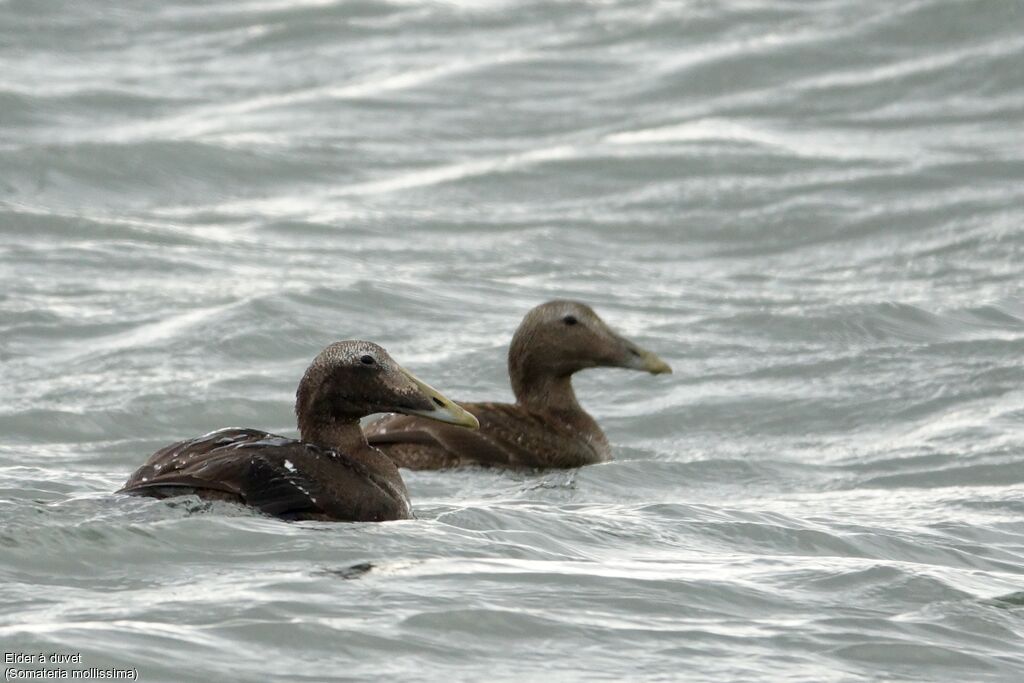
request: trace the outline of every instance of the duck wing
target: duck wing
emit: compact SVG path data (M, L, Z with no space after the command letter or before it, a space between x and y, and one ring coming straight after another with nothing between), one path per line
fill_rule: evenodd
M530 410L520 405L500 403L462 403L461 405L480 420L480 428L474 431L462 429L447 424L407 415L389 415L367 426L365 432L369 443L386 454L399 466L414 469L437 469L462 465L476 465L505 467L558 468L575 467L608 459L595 445L593 435L589 430L572 427L551 414ZM603 434L598 430L597 434L603 444Z
M119 492L164 497L192 491L213 498L232 500L254 507L267 514L290 519L318 519L344 521L373 521L408 518L411 514L404 486L395 471L397 483L373 473L356 459L335 450L255 430L225 429L192 440L175 443L157 452L133 474Z

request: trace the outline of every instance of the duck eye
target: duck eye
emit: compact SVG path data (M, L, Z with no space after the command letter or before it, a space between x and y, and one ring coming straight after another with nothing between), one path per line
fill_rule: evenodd
M575 325L578 321L576 317L570 314L571 315L567 315L563 318L563 322L567 325Z
M360 359L361 363L365 365L372 365L375 363L375 359L369 355L363 355Z

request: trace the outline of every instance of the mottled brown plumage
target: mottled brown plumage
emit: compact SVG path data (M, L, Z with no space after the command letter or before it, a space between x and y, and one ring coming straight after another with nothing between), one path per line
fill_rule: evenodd
M480 430L471 432L430 423L417 417L396 415L383 418L367 427L368 442L379 448L399 466L414 469L438 469L466 465L545 468L569 468L611 460L609 443L597 423L578 403L570 381L574 372L591 367L621 367L658 374L671 372L671 368L657 356L641 348L614 332L586 304L570 301L551 301L530 310L518 328L509 347L508 368L516 403L467 403L461 404L480 421Z
M120 492L162 498L193 493L204 499L237 502L286 519L314 519L336 521L379 521L410 518L411 510L407 490L394 463L367 443L359 425L359 418L376 412L397 411L474 428L477 422L468 413L400 367L382 348L369 342L349 341L332 344L322 351L308 368L297 390L296 411L301 441L256 430L227 428L191 440L174 443L156 452L128 480Z

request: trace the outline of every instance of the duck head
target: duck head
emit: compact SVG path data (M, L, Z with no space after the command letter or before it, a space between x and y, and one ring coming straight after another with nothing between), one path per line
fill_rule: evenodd
M517 398L529 391L530 385L540 383L546 378L566 378L581 370L596 367L617 367L657 374L672 373L671 367L654 353L641 347L616 332L595 313L591 307L579 302L564 300L556 300L539 305L527 313L515 334L509 350L509 372Z
M474 429L479 427L477 419L458 405L402 367L379 345L364 341L340 341L327 346L313 361L300 382L296 397L296 411L300 431L304 439L333 423L356 423L361 417L380 412L400 412Z

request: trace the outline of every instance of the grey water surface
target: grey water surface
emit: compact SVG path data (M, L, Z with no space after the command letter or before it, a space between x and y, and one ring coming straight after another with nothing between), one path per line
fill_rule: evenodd
M1021 681L1024 672L1024 4L1012 0L456 2L409 0L162 0L158 1L0 0L0 647L6 652L81 653L84 666L135 668L141 681L404 680ZM613 442L616 461L575 471L406 473L417 520L382 524L285 523L224 504L171 503L111 495L158 446L229 425L294 435L293 390L305 366L323 345L344 337L376 340L406 366L456 400L508 399L505 346L526 309L557 296L588 301L613 325L675 366L670 377L599 369L578 376L577 391Z

